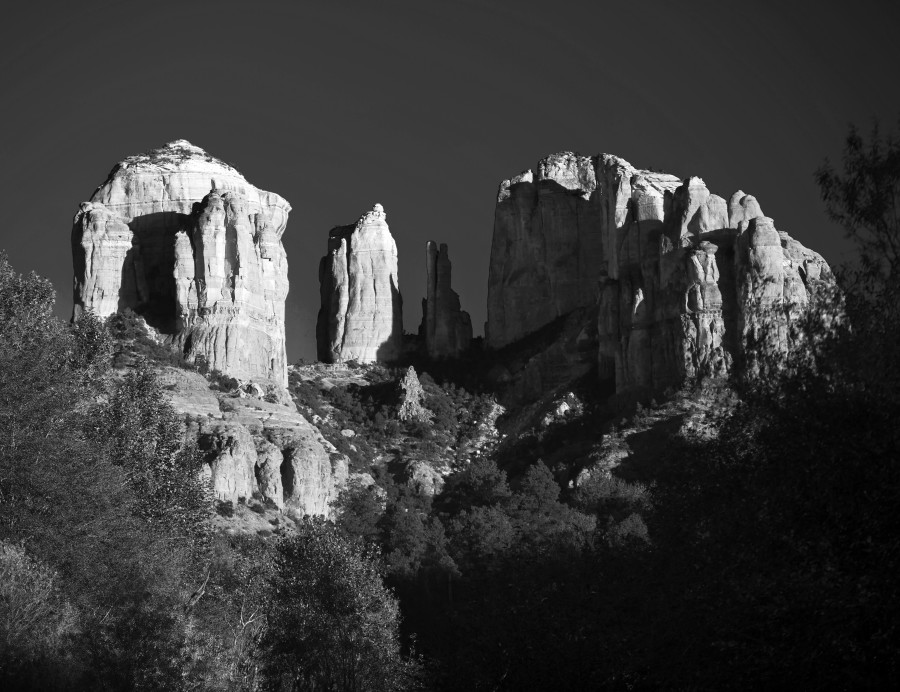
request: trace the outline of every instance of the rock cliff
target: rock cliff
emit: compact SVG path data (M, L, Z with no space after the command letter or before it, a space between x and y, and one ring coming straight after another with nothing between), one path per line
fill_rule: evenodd
M206 455L207 464L204 470L216 500L237 502L241 498L249 499L255 492L260 494L280 509L301 516L305 514L331 516L331 503L346 483L348 476L348 460L330 443L290 404L274 403L250 396L238 397L211 391L204 377L195 372L165 367L159 374L175 409L186 417L189 431Z
M291 206L277 194L257 189L233 168L186 141L177 140L147 154L129 157L115 166L106 180L75 215L72 237L75 271L74 318L87 309L104 318L120 309L132 308L190 358L204 356L212 367L237 377L269 379L285 386L287 380L283 305L288 291L287 262L281 240Z
M420 330L420 337L424 339L427 355L433 359L444 359L457 357L470 347L472 339L472 324L469 314L461 309L459 296L451 287L451 273L452 269L447 244L440 244L440 250L432 240L426 244L426 297L423 301L423 320Z
M702 180L637 169L623 159L607 154L591 157L560 152L540 161L536 176L531 170L503 182L498 193L490 269L486 337L489 348L501 349L586 310L595 315L565 329L569 345L554 342L544 352L566 351L576 375L583 373L584 353L594 352L602 380L614 381L616 392L644 392L678 384L687 377L726 375L735 363L753 373L759 361L789 350L797 338L796 323L813 298L834 282L824 259L777 230L754 198L739 191L728 201L710 192ZM540 353L528 363L529 372L547 371ZM544 391L567 377L560 371L541 384Z
M388 226L383 205L375 204L372 210L361 216L355 225L339 226L332 229L329 235L327 255L321 259L319 271L321 303L317 324L317 350L319 360L330 363L354 360L361 363L390 362L399 357L402 341L402 304L399 289L397 248Z

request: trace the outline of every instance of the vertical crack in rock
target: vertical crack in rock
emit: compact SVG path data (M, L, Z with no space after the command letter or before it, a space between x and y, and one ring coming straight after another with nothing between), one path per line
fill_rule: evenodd
M452 266L447 244L441 244L439 250L435 241L427 241L426 246L426 297L423 301L423 320L419 332L425 343L427 355L434 360L456 358L469 348L472 338L472 327L470 315L461 309L459 295L452 290L451 279Z
M679 384L687 377L724 376L738 363L749 375L760 372L760 362L787 351L800 338L794 325L816 296L835 283L826 261L774 227L754 197L738 190L728 201L710 192L700 177L679 178L665 173L636 169L623 159L606 154L588 158L564 151L539 161L537 177L529 171L501 183L496 206L489 276L486 345L499 350L557 324L565 325L557 339L544 352L569 363L555 372L537 355L527 366L540 371L542 387L549 388L585 369L583 345L596 340L594 355L602 379L614 382L616 391L644 393ZM578 317L584 310L595 317Z
M124 159L75 215L72 240L75 270L74 319L87 309L102 318L126 307L135 310L189 357L204 356L212 367L239 378L271 380L285 387L287 380L284 321L284 304L288 291L287 262L281 239L291 207L281 196L255 188L235 169L185 140L177 140L153 151Z
M402 342L402 305L399 291L397 248L390 232L382 205L376 203L372 210L361 216L355 225L337 226L329 232L328 252L321 262L319 275L321 305L317 322L317 350L319 359L325 362L357 361L361 363L391 362L399 356Z

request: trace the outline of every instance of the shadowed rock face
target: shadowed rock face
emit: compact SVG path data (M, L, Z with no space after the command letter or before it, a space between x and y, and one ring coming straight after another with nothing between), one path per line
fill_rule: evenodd
M774 227L752 196L737 191L729 201L710 192L700 177L680 179L672 175L637 169L618 157L606 154L590 158L562 152L541 160L536 176L530 170L500 184L496 211L489 280L487 346L498 349L514 343L565 316L587 309L597 317L584 326L583 344L595 341L601 379L615 381L616 392L643 392L681 383L685 377L726 375L736 361L752 372L759 357L787 351L797 337L790 325L807 309L811 298L825 285L833 286L832 274L823 259Z
M361 216L356 225L335 227L329 234L328 253L321 261L319 270L321 303L317 325L317 348L319 360L331 363L353 360L363 363L395 361L400 352L402 336L402 304L399 290L397 249L387 223L383 207L377 203L371 211Z
M472 339L472 327L470 315L461 309L459 295L452 290L451 281L452 266L449 257L447 244L441 244L440 250L432 240L426 244L426 297L423 302L423 322L419 333L424 340L428 356L433 359L456 358L469 347Z
M237 170L180 139L150 153L127 158L115 166L109 176L75 215L72 240L75 269L74 319L87 309L103 318L126 307L135 310L189 357L204 356L211 366L239 378L269 379L285 385L287 380L284 327L284 302L288 291L287 262L281 240L291 206L279 195L254 188Z

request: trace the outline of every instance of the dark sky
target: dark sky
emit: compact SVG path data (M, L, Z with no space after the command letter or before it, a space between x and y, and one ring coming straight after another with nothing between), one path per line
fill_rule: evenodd
M294 206L284 240L291 268L287 315L289 360L313 356L318 293L317 266L332 225L350 223L375 202L382 202L399 249L406 331L417 329L424 286L424 242L449 242L456 287L479 333L485 317L487 275L496 185L551 152L614 153L638 166L703 177L711 190L727 198L738 188L755 195L777 226L836 262L848 248L841 231L826 220L811 173L826 155L837 160L850 121L867 128L875 116L892 126L899 116L900 5L890 2L682 2L450 1L304 2L289 0L116 2L22 2L5 9L0 34L0 90L3 96L0 167L4 211L0 241L18 270L35 270L54 281L61 315L71 312L71 217L119 159L183 137L236 166L253 184L282 194Z

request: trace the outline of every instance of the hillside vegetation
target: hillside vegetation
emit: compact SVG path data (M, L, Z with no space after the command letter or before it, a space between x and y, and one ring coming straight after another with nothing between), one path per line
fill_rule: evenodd
M347 690L818 689L895 688L900 682L900 518L900 362L900 276L895 254L877 252L900 239L895 207L900 181L897 146L874 138L867 149L853 132L844 172L819 171L827 206L866 243L863 266L842 276L844 296L804 324L804 348L759 368L766 378L693 382L657 401L620 411L587 376L519 411L503 409L484 377L492 362L482 353L478 365L414 362L415 367L291 365L289 391L297 407L349 461L350 479L334 506L334 519L290 517L255 497L238 507L214 503L200 477L206 457L187 436L156 374L161 366L196 368L151 339L127 313L101 323L89 315L71 325L54 318L50 283L15 271L0 254L0 685L3 689L198 690ZM239 384L200 365L212 388L226 392Z

